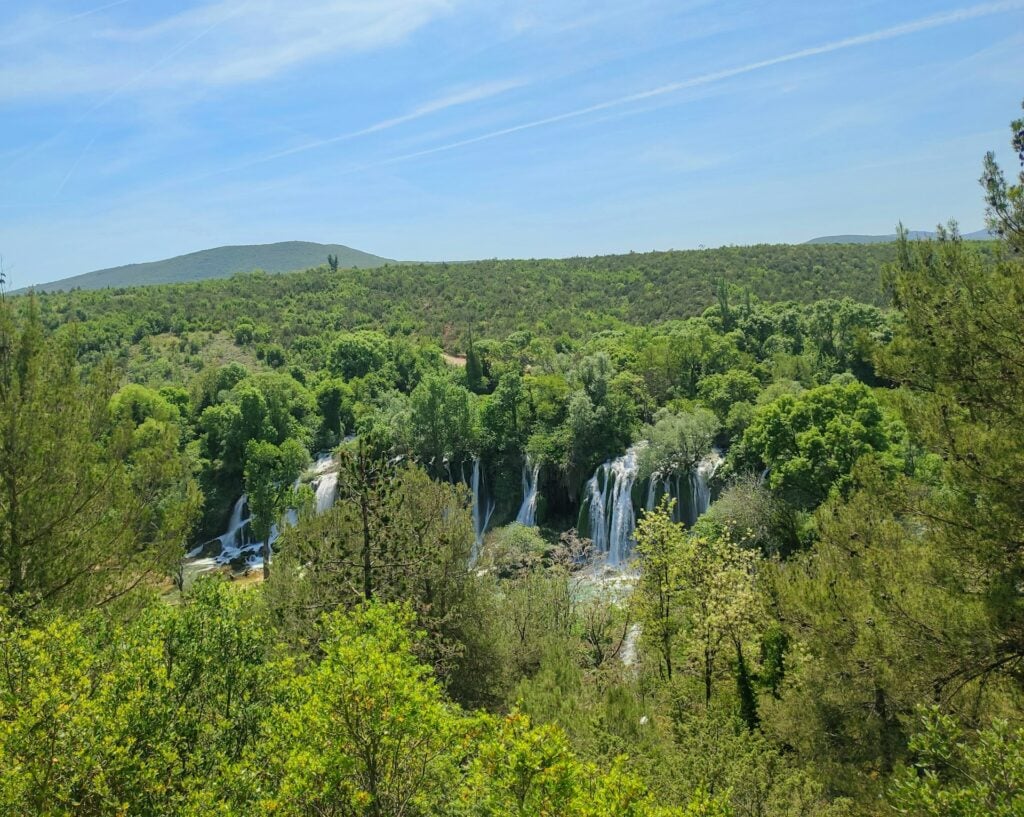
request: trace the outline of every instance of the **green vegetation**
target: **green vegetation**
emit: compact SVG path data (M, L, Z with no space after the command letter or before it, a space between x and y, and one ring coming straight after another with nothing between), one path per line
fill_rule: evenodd
M754 248L602 259L416 267L244 277L185 286L2 299L0 311L0 814L437 816L838 817L1021 814L1024 746L1024 343L1024 120L1012 124L1023 172L1009 183L989 156L982 179L996 242L964 243L951 226L933 241L871 247ZM624 559L635 540L633 570L606 569L613 535ZM181 568L183 552L234 554L218 567L196 560ZM810 273L825 301L800 277L813 257L828 265Z
M327 264L335 273L339 269L378 267L388 263L386 259L341 245L326 245L309 242L292 241L261 245L226 246L196 252L159 261L132 264L85 273L40 285L38 289L50 292L75 289L89 290L196 281L228 277L236 273L260 270L270 273L287 272Z

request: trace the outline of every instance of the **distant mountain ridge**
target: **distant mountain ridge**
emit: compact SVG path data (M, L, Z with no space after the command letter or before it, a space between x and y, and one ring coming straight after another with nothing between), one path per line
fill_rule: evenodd
M178 283L228 277L236 273L262 270L273 274L307 269L327 264L327 255L337 255L339 268L374 268L393 261L342 245L297 241L288 241L268 244L223 246L156 261L133 264L98 270L34 286L39 291L69 290L73 288L96 289L136 286L150 284Z
M886 243L896 241L896 234L880 235L869 235L849 234L847 235L839 235L816 237L804 243L809 244L865 244ZM961 235L965 240L991 240L993 236L987 230L983 229ZM915 240L920 239L925 240L936 238L936 233L932 231L908 231L908 237Z

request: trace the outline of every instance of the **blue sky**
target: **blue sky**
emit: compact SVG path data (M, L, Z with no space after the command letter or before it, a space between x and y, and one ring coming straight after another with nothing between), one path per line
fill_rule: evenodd
M983 151L995 148L1009 165L1008 128L1024 94L1024 0L978 3L861 0L757 3L734 0L508 0L6 0L0 7L0 161L5 187L0 202L0 253L15 287L113 265L156 259L217 245L298 239L341 243L390 257L420 260L554 256L802 240L837 232L890 233L898 220L919 229L956 217L966 231L983 225L978 179Z

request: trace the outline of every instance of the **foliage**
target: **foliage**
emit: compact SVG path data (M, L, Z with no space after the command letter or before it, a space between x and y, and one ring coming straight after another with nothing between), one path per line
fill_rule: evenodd
M839 382L818 387L796 396L785 395L757 410L743 435L738 463L755 469L768 468L767 484L773 489L784 493L796 506L813 508L834 491L841 493L848 489L851 470L859 458L870 453L883 454L882 461L894 471L900 470L899 448L902 441L902 431L898 423L888 416L867 387L857 382Z
M955 719L936 710L925 714L920 732L914 735L909 746L916 761L893 784L891 798L899 814L942 817L1012 817L1024 810L1024 732L1001 719L972 735L967 733Z
M180 544L192 526L199 500L188 460L178 448L181 434L176 411L160 396L143 389L116 392L116 374L107 366L86 374L76 363L66 344L44 335L32 301L22 316L6 303L0 303L0 584L3 604L15 610L30 610L41 605L75 608L114 603L155 577L166 576L180 556Z

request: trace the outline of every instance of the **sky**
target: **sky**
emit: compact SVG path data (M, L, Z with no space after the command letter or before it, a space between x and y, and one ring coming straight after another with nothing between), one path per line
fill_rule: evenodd
M990 2L661 0L5 0L0 6L0 255L11 286L20 287L120 264L159 259L214 246L296 240L338 243L401 260L457 260L499 257L552 257L771 242L796 242L835 233L891 233L898 222L922 230L955 217L966 232L984 225L979 178L984 151L993 150L1012 169L1008 123L1018 115L1024 86L1024 0Z

